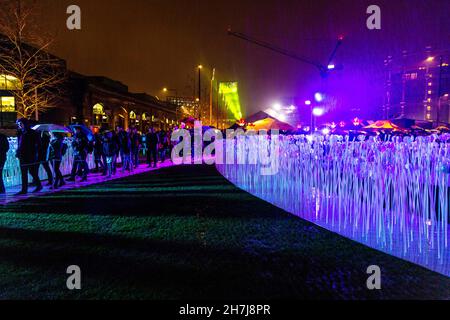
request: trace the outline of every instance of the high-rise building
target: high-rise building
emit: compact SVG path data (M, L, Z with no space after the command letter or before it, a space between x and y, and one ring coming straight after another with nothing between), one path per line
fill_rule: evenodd
M450 123L450 111L448 94L450 93L450 71L448 61L449 54L441 56L431 55L420 63L414 66L406 67L395 65L389 66L388 76L386 82L386 95L385 104L383 110L388 118L407 118L417 120L427 121L435 123Z

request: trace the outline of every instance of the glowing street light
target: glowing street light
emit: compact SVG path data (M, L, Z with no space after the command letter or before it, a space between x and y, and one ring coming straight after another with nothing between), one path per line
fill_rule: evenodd
M320 107L315 107L317 108L314 108L312 113L313 113L314 116L319 117L323 116L325 114L325 110L324 109Z
M318 101L319 103L323 101L324 99L324 97L322 93L316 92L318 93L315 93L314 97L317 103Z
M309 106L313 103L309 100L306 100L305 103L306 106Z
M335 69L335 65L334 64L330 64L327 66L328 70L334 70Z
M431 56L427 58L426 61L427 62L433 62L434 61L434 57Z

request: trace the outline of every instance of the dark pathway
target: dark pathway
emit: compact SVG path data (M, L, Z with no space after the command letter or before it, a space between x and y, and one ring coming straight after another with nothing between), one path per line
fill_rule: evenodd
M450 298L450 279L422 268L365 247L303 221L236 188L219 175L213 167L201 166L171 168L79 189L36 198L0 207L0 299L28 298L39 299L61 298L106 299L155 299L290 298L325 299ZM66 267L74 264L82 268L82 291L71 292L66 289ZM382 290L374 292L366 289L366 268L374 263L382 268Z

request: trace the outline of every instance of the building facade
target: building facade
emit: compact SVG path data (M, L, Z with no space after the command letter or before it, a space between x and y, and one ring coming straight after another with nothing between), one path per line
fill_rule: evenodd
M167 101L161 101L157 98L147 94L130 92L128 87L120 82L105 77L95 76L87 76L67 70L65 61L57 57L51 56L61 64L62 72L65 76L56 96L45 109L33 115L31 120L35 120L41 123L50 123L63 125L78 124L83 124L95 131L102 129L114 129L119 126L124 128L135 127L142 132L146 132L150 127L167 130L177 125L179 118L177 114L177 106ZM10 135L14 134L16 127L15 121L20 117L15 96L19 81L5 70L0 76L0 130Z
M386 91L385 103L383 107L383 113L389 118L407 118L416 120L427 121L434 124L450 123L450 107L449 103L450 83L450 70L448 62L448 54L442 56L442 61L439 56L430 54L429 58L421 59L419 64L408 67L403 67L396 65L387 67L392 68L387 70Z
M67 94L58 105L42 115L40 121L65 125L74 124L83 124L95 131L103 129L108 129L136 127L140 132L146 132L150 127L167 130L177 125L176 107L147 94L129 92L128 87L120 82L104 77L89 77L74 73L70 73L67 83Z

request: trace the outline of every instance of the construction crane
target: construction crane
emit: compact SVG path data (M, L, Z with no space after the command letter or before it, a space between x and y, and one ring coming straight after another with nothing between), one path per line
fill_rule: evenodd
M321 77L325 78L328 76L329 72L339 68L331 64L340 46L342 45L344 38L340 36L334 49L330 56L326 65L324 65L319 62L306 57L276 46L267 42L259 40L249 36L242 33L232 31L230 27L228 30L228 34L259 46L289 57L295 59L304 63L309 64L315 66L319 70Z

